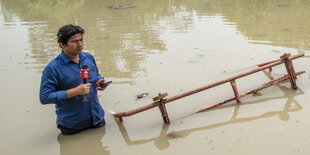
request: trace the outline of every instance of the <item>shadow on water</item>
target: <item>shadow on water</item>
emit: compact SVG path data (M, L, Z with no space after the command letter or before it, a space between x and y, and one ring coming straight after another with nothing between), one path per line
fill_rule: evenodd
M110 152L108 147L102 145L102 138L105 134L105 127L100 127L102 128L90 129L82 132L76 135L66 136L65 136L61 134L58 135L57 140L60 146L60 155L70 155L74 154L75 155L83 155L87 154L94 155L110 155Z
M260 91L268 91L264 92L265 96L259 93L249 96L243 97L244 101L243 100L242 105L238 104L232 104L224 105L215 109L211 109L210 111L222 109L227 108L234 107L233 113L231 119L227 121L221 122L216 123L201 127L177 131L168 132L169 125L163 123L163 126L159 136L154 138L132 141L129 136L123 124L116 119L115 120L123 137L125 142L129 145L139 145L151 142L154 142L154 144L159 150L163 150L169 148L170 144L169 140L184 138L188 136L188 135L197 131L208 130L239 123L249 122L261 119L270 118L276 116L278 116L281 121L288 121L290 117L289 113L299 111L304 108L294 99L297 96L305 94L300 90L293 90L289 87L280 84L275 85ZM284 105L283 110L275 111L269 111L264 113L260 115L249 117L237 118L239 112L240 106L251 105L261 103L265 103L268 101L276 100L279 99L287 99ZM275 92L278 94L279 88L285 95L279 96L280 95L269 97L264 97ZM270 79L274 79L272 78L269 72L263 71Z

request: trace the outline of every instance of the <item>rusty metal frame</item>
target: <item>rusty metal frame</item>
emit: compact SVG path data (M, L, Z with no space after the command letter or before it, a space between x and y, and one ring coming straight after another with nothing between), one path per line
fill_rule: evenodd
M116 113L112 115L118 118L121 122L123 121L122 117L127 117L144 111L158 106L162 115L165 124L169 124L170 122L166 108L165 104L185 97L214 87L228 82L231 84L235 97L227 100L221 103L216 104L210 107L201 110L197 112L199 112L215 108L230 101L236 100L239 105L241 102L240 97L253 93L265 88L283 81L289 79L291 84L291 89L297 89L296 82L296 76L305 73L305 71L295 73L295 70L291 60L305 56L303 54L299 54L291 56L290 54L285 54L280 57L280 59L256 65L258 67L252 70L233 76L228 78L220 81L205 85L201 87L170 97L164 98L169 95L167 93L161 94L158 96L153 98L154 102L145 106L125 112ZM271 81L265 84L261 87L253 90L249 92L239 95L236 84L235 80L240 78L257 72L262 71L268 68L271 72L273 67L281 64L284 63L287 71L287 74L277 79Z

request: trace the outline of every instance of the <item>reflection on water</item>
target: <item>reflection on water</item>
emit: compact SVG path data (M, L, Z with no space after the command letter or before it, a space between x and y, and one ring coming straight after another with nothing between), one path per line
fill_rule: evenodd
M226 122L222 122L210 125L203 127L175 132L176 135L182 135L182 137L188 136L191 133L196 131L205 130L216 128L227 125L237 123L242 123L256 120L266 118L275 117L273 116L278 116L280 120L284 121L288 121L289 119L289 112L295 112L299 111L303 109L301 105L295 100L294 99L295 96L304 94L302 93L304 92L297 92L297 93L287 90L287 87L279 86L279 88L285 92L286 92L284 96L265 98L259 100L255 100L254 96L254 101L245 103L242 104L254 104L262 102L266 102L268 100L273 100L281 98L287 98L287 100L282 111L271 111L257 116L244 118L237 118L240 106L241 105L234 105L235 107L231 120L230 120ZM220 109L225 108L225 106L220 108ZM294 105L291 104L296 104Z
M161 34L171 27L175 33L190 33L194 30L193 25L196 21L196 17L202 21L204 17L221 15L225 24L229 25L236 28L237 32L247 38L250 43L272 45L298 49L300 53L310 50L309 41L310 31L308 28L310 24L309 20L310 14L310 2L298 1L249 1L245 0L233 1L220 1L210 0L202 2L197 0L191 1L169 1L168 4L166 0L154 1L149 0L145 1L134 0L126 1L99 1L77 0L71 1L41 0L35 1L13 0L15 1L1 0L2 15L4 19L4 28L14 28L16 24L20 23L28 29L28 31L31 54L25 55L25 59L23 63L37 69L42 70L48 61L54 57L60 52L56 42L56 33L59 27L65 23L75 23L80 25L86 29L86 45L85 49L94 53L98 58L106 75L113 77L126 78L134 78L137 71L143 71L147 70L138 64L143 62L148 54L167 51L165 40L161 39ZM110 5L122 5L135 6L137 7L126 9L112 9L108 7Z
M105 146L102 145L102 139L105 134L105 127L100 127L102 128L90 129L90 131L84 131L79 134L70 136L66 136L59 134L57 138L57 140L60 146L60 155L73 155L71 154L78 155L83 155L87 154L96 155L110 155L109 148Z
M168 148L170 146L170 142L168 140L167 134L169 126L170 125L164 124L163 123L162 129L159 136L158 137L150 138L152 139L147 139L132 141L129 136L126 130L126 129L122 123L117 120L116 121L120 131L122 134L124 140L127 144L128 145L140 145L151 142L154 142L154 144L159 150L163 150Z

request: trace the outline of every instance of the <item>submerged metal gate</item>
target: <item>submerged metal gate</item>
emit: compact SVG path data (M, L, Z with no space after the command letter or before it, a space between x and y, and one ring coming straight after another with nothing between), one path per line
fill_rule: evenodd
M235 99L238 104L242 103L241 102L240 98L249 94L254 93L258 91L288 79L290 80L291 88L293 89L297 89L296 82L296 77L301 74L305 73L305 71L296 72L292 63L292 60L299 58L304 56L304 54L299 54L291 56L290 54L285 54L280 57L280 59L260 64L256 65L257 68L228 78L220 81L209 84L203 86L183 93L171 97L165 98L169 95L167 93L161 94L153 98L154 102L145 106L125 112L116 113L112 116L119 118L120 121L123 121L122 117L127 117L158 106L162 115L164 123L169 124L170 122L165 104L182 98L191 95L205 90L229 82L231 84L235 97L214 105L203 109L197 112L200 112L214 108L224 104ZM239 95L235 80L240 78L257 72L262 71L268 68L271 72L273 67L284 63L286 68L287 74L277 79L275 79L269 82L264 84L260 87L251 91Z

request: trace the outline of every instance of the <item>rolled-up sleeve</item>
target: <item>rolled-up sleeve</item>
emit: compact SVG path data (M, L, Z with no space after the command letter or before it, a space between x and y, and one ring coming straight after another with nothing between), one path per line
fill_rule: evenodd
M54 103L55 104L59 101L66 99L67 95L67 94L66 90L63 90L57 91L58 82L57 79L57 75L55 71L49 66L47 66L44 70L42 74L40 90L40 102L43 104L50 104Z

